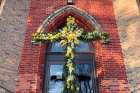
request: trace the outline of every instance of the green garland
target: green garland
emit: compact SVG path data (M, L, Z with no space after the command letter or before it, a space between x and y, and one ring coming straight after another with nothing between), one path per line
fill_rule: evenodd
M62 93L78 93L79 91L79 83L76 76L76 66L74 62L75 56L75 47L78 46L80 41L83 41L88 42L98 40L102 40L106 43L109 42L109 34L106 32L95 31L91 32L84 32L82 28L78 28L77 24L74 17L69 16L67 19L67 23L66 24L63 28L58 31L54 33L38 32L33 33L32 36L32 41L33 43L47 41L56 42L60 42L61 46L64 47L65 45L66 49L66 53L65 56L66 62L64 66L65 83L64 90L63 89Z

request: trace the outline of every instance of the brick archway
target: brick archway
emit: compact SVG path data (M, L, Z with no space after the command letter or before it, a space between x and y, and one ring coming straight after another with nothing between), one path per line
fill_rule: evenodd
M57 30L55 29L57 29L66 23L66 20L68 16L72 16L76 18L76 23L83 28L84 28L84 31L94 31L96 29L100 30L101 32L102 30L100 26L94 18L90 15L84 11L81 10L73 6L69 5L67 6L65 6L59 9L54 12L42 22L42 24L38 27L37 32L52 32ZM94 78L94 83L96 84L96 74L95 76L96 72L95 67L93 69L93 74L95 75ZM95 48L95 46L90 46L93 48ZM96 86L97 85L93 85L94 87L97 86L96 87L99 85ZM46 89L42 89L45 91L46 91ZM46 64L44 61L44 65ZM45 84L41 83L44 85L47 85ZM97 91L96 89L93 91ZM93 55L94 57L96 56L94 55ZM48 45L47 43L47 45L46 48ZM44 77L46 76L45 74Z
M37 32L42 32L46 30L47 29L49 31L56 29L56 26L58 26L62 24L64 22L65 22L67 17L69 16L73 16L77 19L76 21L79 25L84 27L86 30L91 31L95 29L99 29L102 30L100 26L94 18L85 11L82 10L76 7L71 5L66 5L68 6L65 6L55 11L45 19L39 27L38 26Z

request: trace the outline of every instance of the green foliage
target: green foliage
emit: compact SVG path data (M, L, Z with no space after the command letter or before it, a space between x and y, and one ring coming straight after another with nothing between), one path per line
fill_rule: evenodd
M87 32L89 33L83 32L82 35L78 38L82 41L89 42L91 41L102 40L104 40L102 41L106 43L109 42L109 34L106 32L95 31L91 32Z

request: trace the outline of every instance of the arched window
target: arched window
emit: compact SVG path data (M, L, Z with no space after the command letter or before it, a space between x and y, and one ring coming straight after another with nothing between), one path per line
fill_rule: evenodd
M77 48L76 46L76 58L75 56L76 69L77 77L79 81L80 85L80 89L79 93L97 93L97 85L96 81L95 66L95 60L93 51L94 51L90 46L90 44L84 42L80 42L80 44ZM63 68L64 62L65 64L64 52L65 48L62 48L58 42L54 42L56 43L50 43L47 51L46 60L46 67L45 72L46 70L45 83L45 93L61 93L62 89L63 91L64 85Z

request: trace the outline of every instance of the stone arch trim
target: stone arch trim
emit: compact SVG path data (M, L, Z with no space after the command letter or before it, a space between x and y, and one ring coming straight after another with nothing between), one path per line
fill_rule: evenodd
M46 28L47 30L48 28L50 23L54 22L54 19L58 16L62 15L62 16L66 14L64 13L75 13L73 14L77 15L81 17L90 23L91 27L94 27L94 29L99 29L97 30L102 31L101 27L97 22L94 17L89 14L86 12L72 5L69 5L65 6L55 11L46 18L39 27L38 26L37 32L44 32Z

